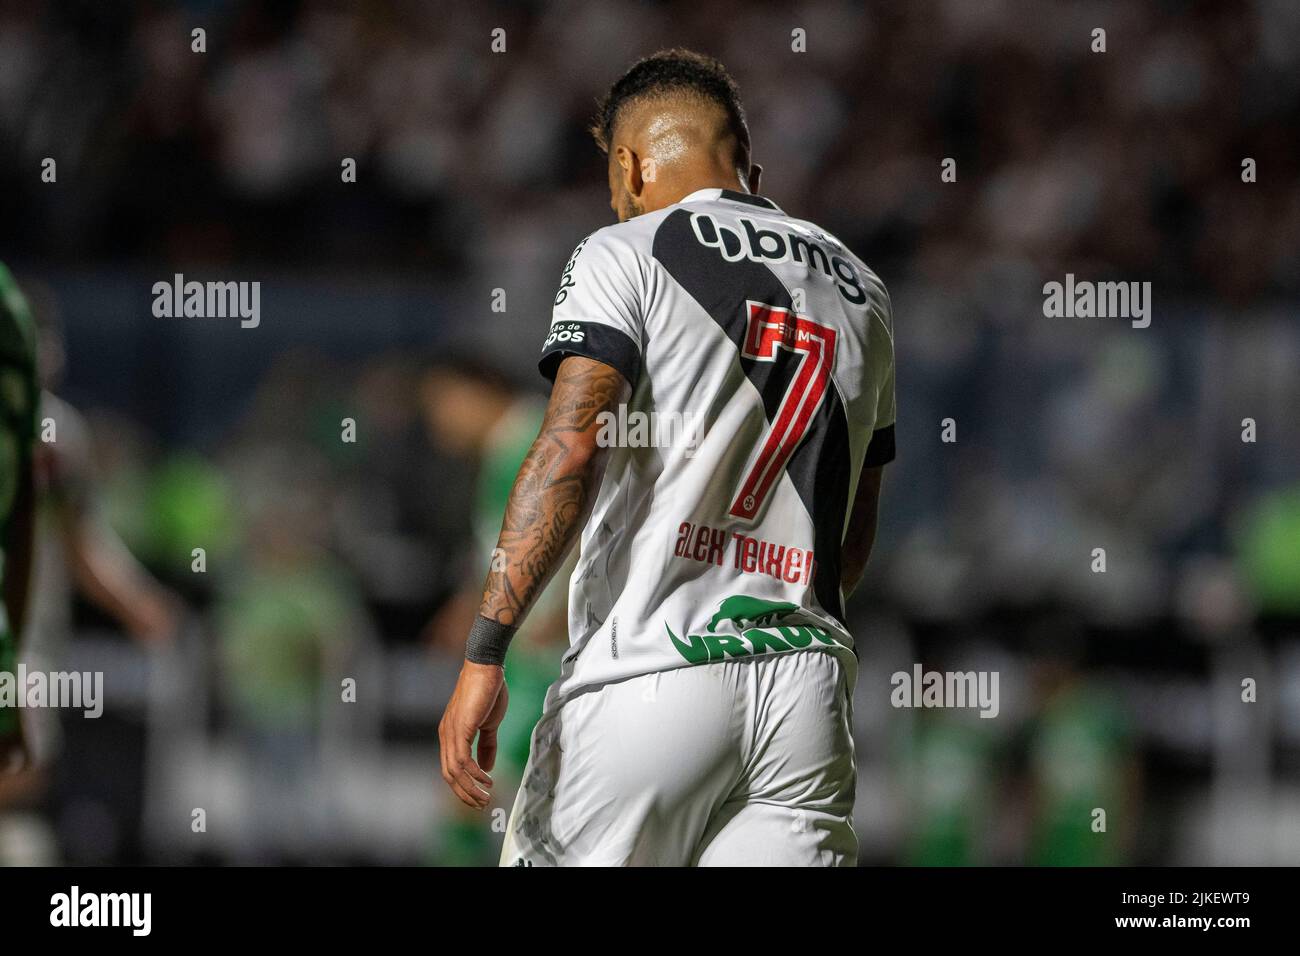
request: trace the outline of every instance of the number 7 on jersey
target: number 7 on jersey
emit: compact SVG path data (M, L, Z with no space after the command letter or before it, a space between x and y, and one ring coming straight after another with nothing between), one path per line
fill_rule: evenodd
M778 347L801 355L799 365L780 403L767 436L729 510L731 516L752 521L762 508L774 484L803 438L824 396L833 368L836 340L835 330L780 307L746 301L747 323L741 353L744 358L761 362L776 362Z

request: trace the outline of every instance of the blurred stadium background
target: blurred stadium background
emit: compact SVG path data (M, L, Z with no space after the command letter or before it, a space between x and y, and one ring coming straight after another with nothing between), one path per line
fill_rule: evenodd
M876 556L850 612L864 663L854 704L860 785L856 819L864 863L1300 864L1300 256L1300 7L1285 0L1216 3L838 2L209 3L0 2L0 248L37 310L55 443L43 447L43 552L28 660L106 674L105 716L38 715L47 771L0 784L0 861L96 863L469 863L495 860L492 819L459 813L435 773L437 726L507 484L544 396L533 367L562 265L582 235L610 221L603 163L584 131L596 98L635 57L675 44L719 55L740 81L769 196L845 239L889 284L898 324L899 459L889 470ZM890 708L889 675L913 666L1000 672L1001 716ZM1041 285L1066 276L1152 282L1154 322L1043 318ZM153 318L150 287L180 271L188 278L262 282L262 321ZM522 722L565 637L554 613L534 624L513 702ZM1094 806L1109 808L1106 839L1087 830ZM40 182L42 158L57 158L58 183ZM940 183L941 158L957 159L957 182ZM1258 681L1259 702L1241 704L1242 679ZM957 443L939 442L941 419L956 419ZM1107 53L1090 52L1092 28L1107 29ZM807 30L807 53L791 53L791 29ZM344 157L357 160L357 183L339 181ZM339 701L343 678L357 679L357 702ZM190 52L193 28L207 30L207 53ZM1094 547L1107 549L1107 573L1090 571ZM1243 158L1257 160L1258 182L1242 183ZM1258 441L1242 442L1242 419L1258 421ZM193 548L206 549L207 573L191 571ZM356 443L341 441L342 419L356 420ZM495 27L506 30L506 52L490 52Z

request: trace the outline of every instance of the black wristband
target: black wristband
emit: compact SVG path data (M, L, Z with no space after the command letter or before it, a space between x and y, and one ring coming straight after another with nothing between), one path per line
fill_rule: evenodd
M466 659L471 662L486 665L503 665L509 645L519 628L499 623L478 614L470 630L466 646Z

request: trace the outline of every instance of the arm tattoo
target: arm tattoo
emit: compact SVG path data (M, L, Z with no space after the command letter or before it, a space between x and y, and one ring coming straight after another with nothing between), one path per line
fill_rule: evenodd
M597 446L601 413L611 411L627 399L631 389L621 374L606 364L578 356L569 356L560 364L541 431L523 462L510 495L493 565L487 576L480 615L502 624L519 627L535 600L561 564L587 518L603 475L607 449Z

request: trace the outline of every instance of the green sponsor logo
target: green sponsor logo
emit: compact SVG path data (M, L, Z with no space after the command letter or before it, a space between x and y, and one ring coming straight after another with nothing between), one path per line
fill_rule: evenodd
M826 629L813 626L778 626L775 622L799 610L797 604L764 600L737 594L723 600L707 625L707 634L677 636L666 623L665 628L673 645L688 663L695 664L769 653L776 653L808 647L815 641L831 646L839 644ZM717 633L718 625L729 625L739 633Z
M719 623L730 622L740 631L750 627L765 627L797 610L799 605L788 602L776 602L759 599L744 595L734 595L723 600L707 625L707 629L711 632L716 630Z

